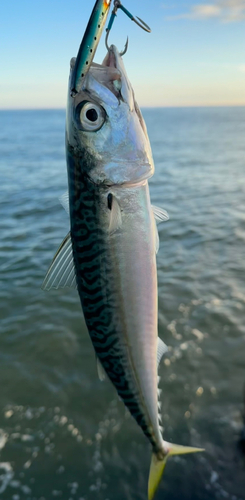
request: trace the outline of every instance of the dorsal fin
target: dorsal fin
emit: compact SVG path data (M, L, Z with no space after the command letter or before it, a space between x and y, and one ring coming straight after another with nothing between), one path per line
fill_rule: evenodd
M96 358L97 364L97 368L98 376L100 381L104 381L106 377L106 373L99 359L98 358L97 356Z
M64 194L59 197L59 200L61 204L65 210L68 214L69 216L69 194L67 190Z
M69 232L61 244L53 259L44 279L42 286L42 289L46 290L50 290L52 288L62 288L66 287L77 288L76 281L75 269L74 265L71 237Z

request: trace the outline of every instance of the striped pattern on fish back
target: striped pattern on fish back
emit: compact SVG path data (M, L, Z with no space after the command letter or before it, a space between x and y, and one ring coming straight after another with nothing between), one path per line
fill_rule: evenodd
M107 254L108 232L100 224L100 212L102 200L100 189L88 177L89 168L81 170L81 158L76 158L68 152L67 158L69 189L71 233L78 290L88 330L96 353L119 395L155 449L156 443L149 421L142 408L138 389L130 373L129 362L126 349L122 342L123 337L122 324L117 314L116 294L112 272Z

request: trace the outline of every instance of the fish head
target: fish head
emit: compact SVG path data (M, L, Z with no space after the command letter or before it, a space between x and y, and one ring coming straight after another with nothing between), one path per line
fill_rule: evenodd
M84 170L94 183L108 185L137 183L152 176L154 172L154 166L150 144L144 120L135 99L133 90L126 73L122 58L116 47L112 45L101 65L92 63L76 95L71 97L69 91L68 98L66 125L66 138L68 154L75 156L80 163L80 168ZM71 69L70 82L75 62L75 57L71 61Z

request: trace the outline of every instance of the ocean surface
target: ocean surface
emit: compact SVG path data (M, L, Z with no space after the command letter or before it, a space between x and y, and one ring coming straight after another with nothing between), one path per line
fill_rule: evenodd
M67 188L64 142L65 112L61 110L37 111L0 111L0 496L0 500L146 500L150 453L148 442L120 401L109 380L102 383L98 380L94 353L85 325L77 291L68 289L41 291L41 284L53 256L69 228L69 220L58 199ZM157 258L159 287L159 334L169 347L169 352L160 364L162 413L165 439L181 444L205 447L206 453L170 458L155 500L209 500L218 499L245 500L245 457L238 443L243 423L245 371L245 108L223 108L147 109L143 110L151 142L156 170L150 184L152 203L168 210L171 219L159 226L160 248Z

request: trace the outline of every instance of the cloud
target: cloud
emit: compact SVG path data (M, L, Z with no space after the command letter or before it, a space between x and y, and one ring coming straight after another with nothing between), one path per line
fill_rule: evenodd
M202 19L214 17L219 17L221 14L221 10L222 10L218 5L206 4L200 4L192 7L191 17Z
M176 16L171 17L171 19L179 19L183 18L194 19L198 19L202 20L215 18L220 20L224 22L232 22L245 20L245 0L217 0L213 2L199 4L192 6L190 11L186 13Z

